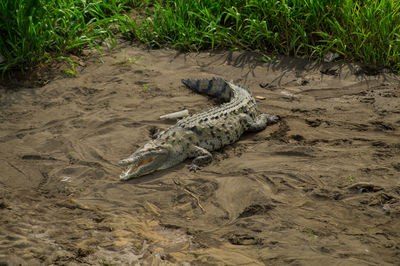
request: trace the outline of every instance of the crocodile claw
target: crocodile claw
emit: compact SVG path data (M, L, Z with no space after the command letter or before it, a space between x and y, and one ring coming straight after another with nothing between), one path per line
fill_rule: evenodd
M197 172L195 171L201 170L201 167L195 164L191 164L190 166L189 164L189 171L193 172Z

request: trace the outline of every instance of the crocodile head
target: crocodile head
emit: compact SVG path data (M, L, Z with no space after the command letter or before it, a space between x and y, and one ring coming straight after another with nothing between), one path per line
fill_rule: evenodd
M118 164L127 168L120 176L120 180L127 180L131 178L136 177L142 176L153 172L159 170L167 168L171 165L169 153L169 149L166 147L154 145L154 143L150 142L127 158L123 160L121 160Z

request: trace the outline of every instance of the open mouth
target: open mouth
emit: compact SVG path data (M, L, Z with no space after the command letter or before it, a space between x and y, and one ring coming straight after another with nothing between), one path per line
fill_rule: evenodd
M130 164L126 169L120 176L121 179L125 180L131 177L135 176L139 173L140 169L146 166L155 160L154 156L150 158L144 159L137 162L138 163Z

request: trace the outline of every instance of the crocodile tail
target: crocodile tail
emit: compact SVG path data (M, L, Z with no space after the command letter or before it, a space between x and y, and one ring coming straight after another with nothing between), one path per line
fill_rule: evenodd
M200 93L209 95L220 99L226 101L230 101L232 97L233 93L232 89L229 85L224 79L218 78L214 78L210 80L206 79L182 79L182 83L184 84L190 88Z

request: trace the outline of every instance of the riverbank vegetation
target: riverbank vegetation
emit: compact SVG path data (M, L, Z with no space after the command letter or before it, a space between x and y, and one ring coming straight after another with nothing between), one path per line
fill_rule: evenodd
M217 1L207 0L171 0L161 1L139 0L62 0L56 1L34 0L3 0L0 4L0 70L4 73L11 69L27 69L39 63L49 61L61 55L78 52L88 46L97 50L105 41L109 45L117 45L116 37L120 36L143 43L153 48L170 47L186 51L195 51L209 49L239 49L256 51L266 55L279 55L302 56L313 58L323 58L328 54L335 54L339 60L354 61L388 67L395 71L400 72L400 2L395 0L368 0L362 1L340 0L336 1L328 0L290 0L275 1L255 0L238 1L226 0Z

